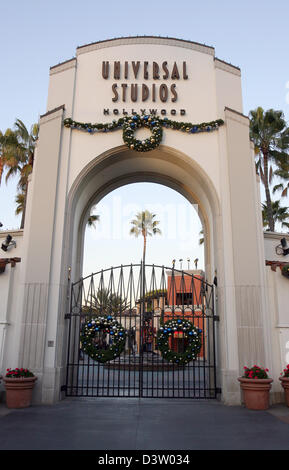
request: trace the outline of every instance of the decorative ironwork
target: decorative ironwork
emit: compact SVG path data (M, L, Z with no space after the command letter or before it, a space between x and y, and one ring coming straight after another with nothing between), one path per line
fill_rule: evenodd
M161 266L141 264L112 267L91 275L73 284L71 288L71 304L70 311L65 317L69 323L68 338L67 376L65 390L67 396L183 398L215 398L219 390L216 385L215 339L214 286L206 282L203 274ZM124 329L125 341L121 354L104 362L95 360L87 354L81 342L83 329L90 321L108 316ZM199 332L201 344L192 360L176 362L167 360L161 353L158 341L161 329L168 323L173 325L168 341L168 349L180 357L188 352L189 340L185 330L173 326L180 321L182 325L190 324L190 328ZM109 350L114 346L111 331L102 330L92 338L95 352Z

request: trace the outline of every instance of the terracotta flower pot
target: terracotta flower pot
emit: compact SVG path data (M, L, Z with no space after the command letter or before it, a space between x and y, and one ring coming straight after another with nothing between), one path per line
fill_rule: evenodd
M250 379L239 377L238 379L240 383L241 388L243 392L244 401L246 408L253 410L265 410L269 408L269 393L273 379L270 378L266 379Z
M32 377L9 378L5 377L3 379L5 384L6 394L6 404L8 408L23 408L31 406L32 392L33 388L37 379L38 378L34 376Z
M279 377L279 381L280 380L285 393L285 400L288 407L289 407L289 377Z

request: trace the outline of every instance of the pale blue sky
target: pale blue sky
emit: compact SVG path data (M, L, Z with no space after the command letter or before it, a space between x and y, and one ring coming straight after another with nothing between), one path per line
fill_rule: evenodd
M84 263L84 273L88 274L104 267L123 264L137 263L141 261L143 249L143 237L130 236L131 220L135 218L135 214L146 209L156 215L155 220L158 220L162 234L148 237L147 244L146 262L152 264L172 266L172 259L176 260L175 268L194 268L194 259L199 258L198 268L204 269L204 260L203 247L199 246L199 234L202 227L200 220L197 214L198 208L193 206L181 195L175 191L162 185L149 183L135 183L118 189L107 195L97 206L93 212L100 215L100 221L96 224L96 228L87 228L86 233ZM178 261L183 258L183 262Z
M285 0L260 0L236 2L229 0L208 0L204 2L189 0L132 2L127 0L102 2L97 0L80 1L70 0L51 0L47 2L33 0L6 2L2 0L0 37L1 51L0 98L0 127L2 131L12 126L16 118L23 120L28 127L38 119L39 115L45 113L48 85L49 67L75 56L75 47L95 41L114 37L134 35L156 35L177 37L207 44L215 47L217 57L240 67L242 72L244 111L246 113L260 105L264 108L282 109L289 121L289 62L288 58L289 30L288 26L289 14L289 2ZM4 182L0 188L0 220L6 228L18 227L20 222L14 215L15 206L14 201L15 183L11 183L7 188ZM124 189L120 193L126 199L125 192L130 195L137 204L141 204L143 197L139 186L134 184L134 188ZM164 204L170 192L165 187L161 194L157 191L159 202ZM177 195L176 204L179 200Z

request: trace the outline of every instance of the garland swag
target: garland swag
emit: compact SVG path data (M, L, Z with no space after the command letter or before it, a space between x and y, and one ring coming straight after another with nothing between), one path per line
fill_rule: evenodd
M64 126L68 128L81 130L92 134L96 132L107 132L122 128L123 130L123 141L130 149L142 152L153 150L160 145L163 134L163 128L169 128L189 133L211 132L218 129L225 122L221 119L209 122L205 122L200 124L193 124L189 122L184 122L174 121L167 118L161 118L155 115L142 115L136 114L132 116L126 116L108 123L98 123L94 124L90 123L83 123L75 121L70 118L64 119ZM137 129L143 127L147 128L153 133L150 137L143 140L136 139L134 134Z

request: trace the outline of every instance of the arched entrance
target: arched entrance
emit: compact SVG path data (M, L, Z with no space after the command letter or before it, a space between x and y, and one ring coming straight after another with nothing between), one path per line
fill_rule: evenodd
M210 204L214 196L207 193L208 179L202 182L202 172L183 155L163 146L146 156L133 155L122 149L96 158L89 167L84 169L74 186L74 198L71 197L71 209L74 215L69 219L73 221L71 256L72 282L69 312L66 316L69 324L67 370L65 391L68 396L107 396L215 398L217 393L215 335L215 297L214 286L207 280L212 278L212 269L215 269L213 240L210 222L214 220L214 209ZM155 265L130 265L128 258L127 265L103 270L78 280L82 263L85 222L90 208L111 191L126 184L136 182L157 182L173 188L186 197L189 201L200 205L200 214L206 235L206 269L208 273L179 270ZM114 321L125 337L124 346L114 345L115 334L108 324ZM168 351L164 354L160 348L161 334L169 328L167 345ZM195 335L200 338L199 350L195 352L190 340Z
M88 164L75 179L68 197L69 205L67 225L71 229L66 231L65 245L69 248L67 255L68 259L67 263L72 269L71 280L78 280L81 275L83 252L83 240L86 221L91 206L96 204L106 195L115 189L130 183L143 182L155 182L174 189L186 198L189 202L198 206L198 213L203 225L206 242L205 247L205 264L206 278L209 282L213 280L217 262L216 257L219 243L216 229L219 213L219 203L215 188L209 178L198 164L186 155L174 149L162 145L157 149L144 155L136 152L129 151L124 147L112 149L97 157Z

